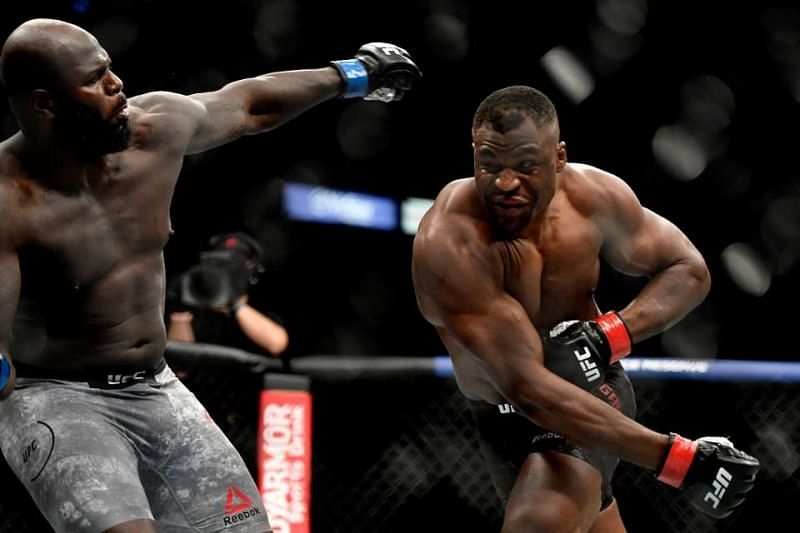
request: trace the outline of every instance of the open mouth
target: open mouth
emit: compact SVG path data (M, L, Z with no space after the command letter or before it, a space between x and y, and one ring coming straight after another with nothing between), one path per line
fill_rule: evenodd
M127 119L129 112L128 108L127 101L123 101L121 105L116 108L115 111L114 117L120 119Z

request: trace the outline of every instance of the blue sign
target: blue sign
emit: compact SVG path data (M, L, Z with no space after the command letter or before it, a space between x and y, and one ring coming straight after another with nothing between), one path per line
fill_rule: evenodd
M390 198L302 184L286 183L283 190L284 210L290 220L347 225L382 230L394 230L398 227L397 203Z

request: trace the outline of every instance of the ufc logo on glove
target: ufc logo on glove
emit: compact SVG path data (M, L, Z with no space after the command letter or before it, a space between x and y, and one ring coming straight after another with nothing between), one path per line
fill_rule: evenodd
M591 361L592 354L586 346L583 351L574 350L574 354L577 359L587 381L590 383L600 378L600 372L595 362Z
M383 46L379 48L384 54L389 55L393 54L402 56L404 52L400 49L396 47L392 46Z
M732 476L724 467L720 467L715 477L715 480L712 482L713 490L706 493L704 501L712 501L712 507L716 509L719 504L720 500L725 494L726 491L729 486Z

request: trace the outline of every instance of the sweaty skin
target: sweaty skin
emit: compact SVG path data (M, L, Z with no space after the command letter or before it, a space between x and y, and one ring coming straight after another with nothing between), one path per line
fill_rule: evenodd
M558 141L558 125L538 127L528 116L519 126L500 134L485 123L473 132L476 177L454 181L445 186L421 223L414 244L412 271L420 312L437 330L451 357L458 386L466 397L496 404L510 402L533 421L578 444L610 453L655 471L666 448L668 438L636 423L605 403L547 371L542 364L542 338L551 327L566 319L589 319L599 314L593 295L598 279L600 256L621 273L651 278L629 306L619 311L636 342L662 331L682 318L706 296L709 286L708 272L700 254L681 231L669 221L642 207L631 189L619 178L588 165L567 163L565 144Z
M216 147L240 137L273 129L309 108L340 93L342 80L334 68L280 72L230 83L218 91L187 96L165 92L149 93L126 100L122 81L111 71L109 56L93 36L75 26L44 22L10 38L3 55L28 54L53 69L59 82L53 90L11 97L21 131L0 144L0 309L0 352L11 354L13 360L54 369L140 368L155 364L163 355L166 341L164 322L165 275L162 251L171 233L169 208L184 156ZM59 114L70 100L95 111L104 122L113 125L128 122L132 131L131 146L118 152L92 157L73 150L55 130ZM7 396L13 389L13 380L2 393Z

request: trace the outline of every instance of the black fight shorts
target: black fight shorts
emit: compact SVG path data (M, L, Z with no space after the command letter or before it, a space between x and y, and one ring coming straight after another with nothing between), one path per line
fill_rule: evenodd
M542 428L514 410L510 404L493 405L480 401L469 401L470 407L476 423L481 450L485 458L495 487L505 507L519 471L529 454L554 451L571 455L592 465L600 472L602 479L601 510L609 506L613 501L611 486L612 475L619 461L617 457L604 454L577 445L552 432ZM619 362L609 366L606 372L606 382L595 391L594 395L617 409L630 418L634 418L636 413L635 397L632 385Z

